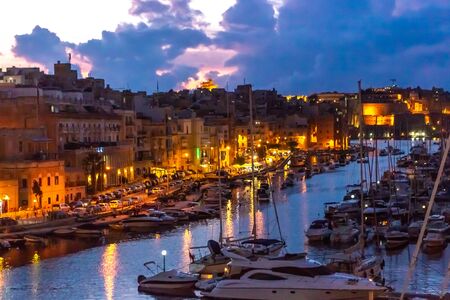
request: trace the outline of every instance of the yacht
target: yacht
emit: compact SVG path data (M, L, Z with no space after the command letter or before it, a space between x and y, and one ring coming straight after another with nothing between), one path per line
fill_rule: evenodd
M322 219L318 220L316 220L312 222L308 229L305 233L309 241L321 241L329 239L332 232L331 227L331 225L328 220Z
M142 230L156 228L161 225L161 221L160 219L156 217L150 216L147 214L140 214L129 217L129 218L122 221L122 222L124 229L137 230Z
M342 222L337 225L337 227L334 227L330 236L330 241L335 244L339 244L340 243L344 244L352 242L357 239L359 234L359 230L356 228L354 222L353 224L351 220L345 220L344 224Z
M272 259L261 258L256 260L244 259L232 260L227 267L226 279L220 280L210 292L202 292L202 295L215 299L260 299L304 300L353 299L372 299L387 291L386 287L377 285L370 280L352 275L334 272L325 266L306 258L305 255L297 255L287 254L286 256Z
M169 216L169 215L162 211L151 209L148 210L148 215L151 217L155 217L159 219L160 221L160 225L170 226L175 224L177 220L175 217Z

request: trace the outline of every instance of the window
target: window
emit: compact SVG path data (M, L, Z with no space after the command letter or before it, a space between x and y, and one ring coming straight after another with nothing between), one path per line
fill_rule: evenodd
M19 152L22 152L23 150L23 142L21 141L19 141Z
M57 194L56 197L56 202L59 202L59 194Z
M59 185L59 176L55 176L54 182L55 180L55 185Z
M48 197L48 204L51 204L51 197Z
M47 185L50 186L51 184L51 179L50 175L47 179Z
M270 274L264 273L255 273L249 277L250 279L259 280L285 280L285 278L278 276Z
M22 188L27 188L27 179L22 179L21 184L22 182Z
M42 179L43 178L39 177L38 182L38 183L41 188L42 184Z

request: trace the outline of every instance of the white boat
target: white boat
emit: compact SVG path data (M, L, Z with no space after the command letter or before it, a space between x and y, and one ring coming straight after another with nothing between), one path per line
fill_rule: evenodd
M307 259L303 255L303 258L286 257L274 259L242 260L233 260L228 267L229 279L220 280L210 292L202 292L201 295L216 299L257 299L308 300L349 299L373 299L385 292L387 288L383 286L379 286L367 279L347 274L335 273L328 268L314 261Z
M23 237L26 242L40 244L46 244L47 240L41 237L33 235L24 235Z
M193 291L195 284L198 280L198 276L178 271L179 270L169 270L171 271L161 272L155 275L148 277L141 275L138 278L138 284L139 282L138 290L141 292L155 294L160 294L174 296L187 296L191 293L194 297Z
M386 242L385 247L388 250L392 250L401 248L409 244L409 234L405 232L403 232L396 230L390 230L392 231L387 231L385 235Z
M331 243L336 244L346 244L354 241L358 239L359 232L360 232L350 220L342 224L340 224L336 227L332 229L332 234L331 232L330 239Z
M324 219L319 219L321 220L316 220L312 222L308 229L305 233L309 241L322 241L327 240L329 239L332 232L331 227L329 221Z
M165 212L157 210L151 209L148 210L148 215L151 217L155 217L159 219L160 221L160 225L170 226L175 224L177 220L175 217L172 217L166 214Z
M156 217L152 217L146 214L139 214L122 221L123 226L125 229L138 230L142 230L156 228L160 225L161 221L160 219Z
M230 258L222 253L219 243L213 240L209 240L207 243L207 247L191 247L189 250L189 255L191 262L189 265L189 272L206 276L221 276L224 272L226 265L230 262ZM205 248L209 248L209 253L205 255L200 254L197 258L193 252L197 250L199 251Z

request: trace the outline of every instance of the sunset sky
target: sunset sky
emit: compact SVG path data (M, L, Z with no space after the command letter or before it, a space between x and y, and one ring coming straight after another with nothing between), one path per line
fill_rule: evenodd
M362 79L364 86L382 86L390 84L390 79L395 78L400 86L444 87L450 89L450 0L442 0L214 0L16 0L2 3L2 29L0 33L0 66L39 66L51 73L54 61L67 61L68 52L72 54L72 62L82 75L104 78L114 88L154 91L158 80L161 90L188 88L195 88L200 81L213 77L222 87L228 83L230 90L245 80L257 88L276 89L285 94L306 94L318 91L355 91L357 79Z

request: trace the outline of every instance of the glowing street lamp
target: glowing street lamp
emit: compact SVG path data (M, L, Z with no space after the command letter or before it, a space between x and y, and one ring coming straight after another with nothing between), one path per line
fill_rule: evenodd
M163 259L163 272L167 271L166 270L166 263L165 259L167 254L167 251L166 250L162 250L161 255L162 253Z

